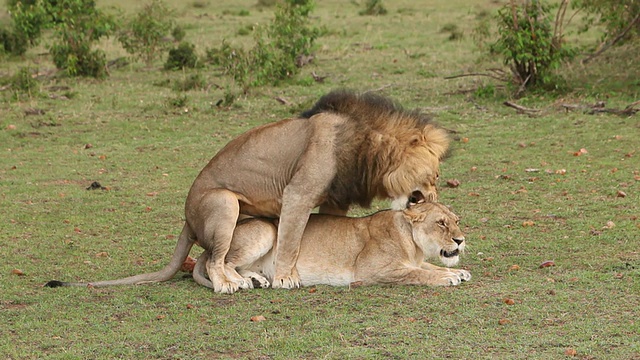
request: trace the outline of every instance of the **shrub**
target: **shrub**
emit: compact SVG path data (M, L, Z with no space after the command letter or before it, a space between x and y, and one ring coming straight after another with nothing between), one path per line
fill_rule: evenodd
M45 4L42 0L33 0L27 1L9 0L7 4L12 20L12 25L10 28L0 29L0 52L9 53L16 55L21 55L25 53L30 46L37 45L43 30L51 25Z
M107 76L106 65L106 56L102 50L92 50L92 45L101 38L112 34L115 29L115 20L110 16L97 9L93 0L59 0L45 3L54 25L56 40L49 48L57 68L65 70L69 76L87 76L102 78Z
M181 42L177 47L170 50L168 58L164 66L165 70L180 70L184 68L195 68L198 63L198 57L195 51L195 45L188 42Z
M207 84L206 80L201 74L197 73L198 74L193 74L186 78L182 80L175 82L173 88L177 91L186 91L202 89L206 88Z
M603 25L606 29L605 34L605 38L611 40L615 37L620 36L621 41L627 40L640 35L640 2L636 0L576 0L573 6L587 12L585 31L592 25L595 24Z
M553 27L550 19L549 6L541 0L529 0L518 3L514 0L510 0L510 2L499 9L497 14L498 40L491 44L489 48L492 53L498 54L511 69L521 87L543 85L547 85L554 81L550 70L558 67L565 58L572 56L574 52L562 42L562 32L557 29L562 29L563 16L559 16L564 9L560 8Z
M151 66L154 60L158 58L163 53L171 48L172 44L165 40L173 28L172 34L179 42L184 36L184 30L178 27L174 28L174 21L172 18L172 13L162 0L151 0L131 19L130 19L122 32L118 35L118 39L125 50L136 58L141 59L145 62L146 66Z
M20 99L22 95L26 95L30 98L39 94L39 84L38 80L33 77L34 70L29 67L21 67L16 74L11 77L10 81L11 85L11 89L15 98Z
M257 29L254 34L255 44L253 48L248 51L240 48L235 48L224 42L221 48L217 51L208 51L208 58L220 63L239 85L245 88L249 86L275 85L284 79L292 77L299 72L298 59L302 56L308 56L314 48L314 43L321 31L317 28L309 26L309 15L314 6L313 0L287 0L276 8L274 20L266 27Z
M365 4L365 9L359 12L360 15L371 15L375 16L380 15L384 15L388 12L384 5L382 0L368 0Z

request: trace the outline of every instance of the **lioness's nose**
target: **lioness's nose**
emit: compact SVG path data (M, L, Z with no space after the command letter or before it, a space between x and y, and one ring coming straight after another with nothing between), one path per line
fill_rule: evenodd
M462 244L463 243L465 239L463 238L453 238L453 241L458 245Z

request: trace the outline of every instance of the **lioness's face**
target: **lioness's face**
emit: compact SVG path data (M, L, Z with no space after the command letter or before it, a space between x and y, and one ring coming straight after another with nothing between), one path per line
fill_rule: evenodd
M418 246L422 249L426 257L439 257L443 264L448 267L454 266L458 263L460 254L464 251L465 245L465 237L459 227L459 218L442 204L428 202L411 206L404 212L406 217L411 221L414 240Z

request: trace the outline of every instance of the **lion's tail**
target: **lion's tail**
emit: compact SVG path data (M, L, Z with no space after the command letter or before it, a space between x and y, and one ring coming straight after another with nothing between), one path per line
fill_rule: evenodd
M187 257L195 241L195 236L193 236L192 231L186 222L180 235L175 249L169 264L159 271L151 273L142 274L119 279L94 282L74 283L76 282L63 282L55 280L50 281L44 285L45 287L76 286L102 287L120 285L133 285L166 281L172 278L178 271Z
M206 263L209 257L209 252L205 250L198 258L196 262L195 266L193 270L193 278L196 283L205 287L213 289L213 285L211 281L205 276L206 272Z

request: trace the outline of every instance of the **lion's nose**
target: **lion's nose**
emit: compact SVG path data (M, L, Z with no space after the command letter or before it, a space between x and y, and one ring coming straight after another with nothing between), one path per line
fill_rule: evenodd
M461 245L464 241L466 239L462 238L453 238L453 240L457 245Z

